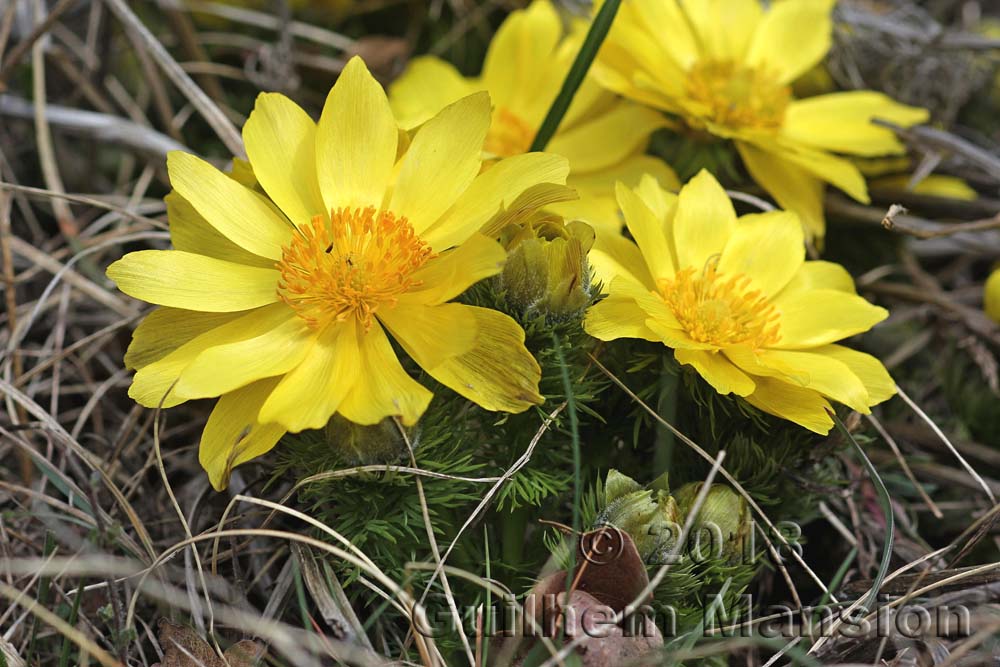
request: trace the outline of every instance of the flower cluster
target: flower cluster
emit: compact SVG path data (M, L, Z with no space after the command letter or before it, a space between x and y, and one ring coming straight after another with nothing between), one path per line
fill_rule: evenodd
M923 121L927 114L872 92L835 93L796 101L789 84L821 60L830 45L830 0L782 0L765 8L756 0L635 0L624 3L591 74L585 79L545 152L531 152L536 133L582 44L586 21L563 22L549 0L538 0L505 20L489 48L481 76L468 78L437 57L417 57L385 93L357 56L349 62L328 95L318 123L291 100L279 94L261 94L242 131L249 162L236 161L229 174L188 153L171 153L167 165L173 191L167 198L173 249L132 252L108 268L108 274L122 292L159 306L136 329L125 363L136 371L129 395L146 407L173 407L187 400L219 397L201 438L200 459L216 489L225 487L233 467L269 451L286 433L323 428L334 416L367 426L395 417L406 427L417 423L434 394L413 376L418 371L487 410L517 413L541 403L540 368L515 317L575 318L594 342L641 338L664 346L718 391L821 434L831 430L831 400L863 413L895 393L894 384L878 359L837 343L882 321L888 313L859 296L848 273L836 263L805 260L806 241L823 235L822 188L828 181L862 202L867 196L864 176L844 155L877 155L903 152L892 132L871 122L876 116L903 125ZM785 210L740 215L715 176L703 170L682 188L668 164L647 153L652 134L667 126L733 143L749 173ZM459 300L473 284L494 276L511 300L510 314Z

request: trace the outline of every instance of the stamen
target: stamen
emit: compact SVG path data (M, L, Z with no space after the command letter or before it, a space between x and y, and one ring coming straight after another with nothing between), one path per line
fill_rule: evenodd
M377 212L372 206L362 209L343 208L332 210L329 223L321 216L315 216L309 226L299 229L283 252L277 267L280 272L278 295L312 327L321 328L332 322L343 322L354 316L368 329L376 312L381 308L395 306L399 295L419 286L420 282L412 278L412 274L434 255L430 247L419 238L405 217L397 218L389 211Z
M780 340L778 311L759 290L751 289L752 280L743 274L725 275L718 271L718 256L707 261L700 271L691 266L677 273L672 280L661 280L658 286L662 297L684 329L692 339L722 348L735 345L747 344L756 349L775 344Z
M507 157L528 152L535 135L535 131L517 115L505 108L501 107L494 112L491 123L484 145L484 152L503 157Z
M765 69L745 66L728 61L704 61L695 64L689 71L686 85L687 93L691 99L704 105L709 120L725 127L773 130L781 127L787 107L791 100L791 90L780 83L775 75Z

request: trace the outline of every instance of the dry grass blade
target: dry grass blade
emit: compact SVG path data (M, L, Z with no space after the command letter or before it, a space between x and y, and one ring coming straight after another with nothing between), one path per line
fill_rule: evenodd
M234 156L245 157L242 139L239 132L225 114L191 78L181 67L123 0L103 0L125 27L139 50L146 50L208 123Z

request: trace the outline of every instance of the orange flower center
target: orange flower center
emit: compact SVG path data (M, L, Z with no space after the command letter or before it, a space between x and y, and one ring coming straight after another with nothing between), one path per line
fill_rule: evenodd
M722 348L744 344L757 349L776 343L780 338L777 310L759 290L749 290L751 279L743 274L727 276L717 271L717 259L710 259L700 273L692 266L677 273L672 280L659 280L660 294L683 328L693 340Z
M695 64L688 73L686 84L688 96L705 107L707 112L706 118L716 124L735 129L752 129L775 130L781 126L786 109L791 100L790 88L781 84L773 73L765 69L745 66L728 61L703 61Z
M494 112L484 146L484 152L503 157L508 157L528 152L535 135L535 130L518 116L505 108L499 108Z
M282 257L277 266L280 272L278 295L315 329L354 317L369 329L373 316L380 307L395 305L398 296L419 285L412 275L433 256L431 249L415 232L405 217L397 217L388 211L378 212L372 207L351 209L345 208L332 210L329 223L321 216L315 216L310 226L298 230L288 245L282 249Z

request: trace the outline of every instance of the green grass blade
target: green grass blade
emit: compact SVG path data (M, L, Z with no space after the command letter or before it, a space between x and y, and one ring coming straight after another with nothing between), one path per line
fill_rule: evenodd
M866 613L871 612L877 605L878 592L888 572L890 564L894 539L894 515L890 496L886 487L878 472L862 448L853 437L838 416L831 410L829 412L841 434L853 444L868 469L872 482L875 487L880 505L886 520L886 537L883 547L878 571L873 581L872 589L862 606Z
M622 0L606 0L597 14L574 61L571 66L557 96L548 111L530 147L531 152L544 150L556 132L575 95L591 66L596 55L608 33L619 8Z

